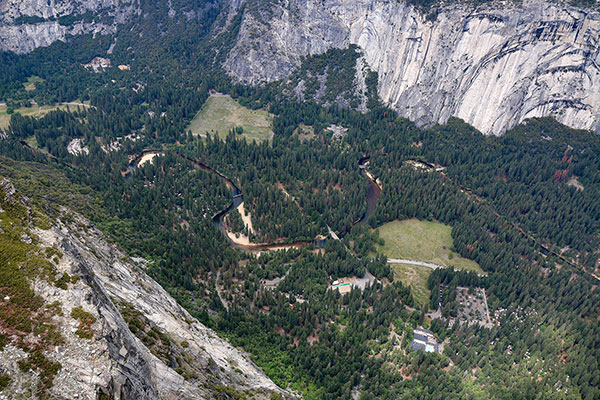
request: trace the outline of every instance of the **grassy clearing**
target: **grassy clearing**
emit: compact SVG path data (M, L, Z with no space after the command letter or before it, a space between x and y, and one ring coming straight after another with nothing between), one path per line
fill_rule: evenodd
M26 137L25 142L31 147L39 150L38 147L39 145L35 136L31 136L27 138Z
M453 240L451 234L451 227L441 223L408 219L410 220L396 221L385 224L379 228L379 234L385 241L385 246L379 246L378 250L390 258L398 258L429 262L441 265L454 267L460 269L484 273L475 261L461 257L453 251Z
M273 137L272 126L272 115L263 110L252 110L242 106L228 95L217 94L211 96L196 115L190 124L187 129L196 134L207 134L205 133L217 134L221 138L225 138L231 129L238 127L242 127L243 131L242 135L249 141L255 140L259 143L265 140L269 140Z
M394 280L400 280L402 284L411 288L411 292L416 303L421 306L429 303L430 294L430 290L427 289L427 281L433 269L421 266L409 264L391 264L390 266L394 274Z
M28 91L32 91L36 89L36 84L44 82L44 79L43 79L38 76L32 76L28 78L26 83L24 83L25 90Z
M314 129L312 126L308 126L301 123L294 131L294 134L296 134L301 142L308 141L315 137Z
M31 107L23 107L14 109L14 113L18 113L24 116L34 117L38 118L43 116L50 112L59 109L64 110L68 109L66 104L58 104L60 105L46 106L40 106L36 105ZM0 129L4 129L8 128L10 121L11 115L7 111L7 106L1 105L0 108ZM72 110L76 108L76 106L71 106Z

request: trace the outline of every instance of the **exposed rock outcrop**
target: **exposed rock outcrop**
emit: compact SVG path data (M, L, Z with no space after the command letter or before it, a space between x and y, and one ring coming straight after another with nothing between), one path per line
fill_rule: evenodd
M401 1L377 0L346 1L342 0L283 0L270 2L247 0L242 24L237 42L224 65L227 71L238 80L250 84L273 81L287 76L299 65L302 56L320 53L332 47L343 48L351 44L359 45L370 68L379 74L378 88L381 99L407 117L422 125L445 122L450 116L458 116L486 134L500 134L527 118L552 115L560 122L572 127L600 131L600 17L598 13L574 8L568 5L537 0L526 0L522 3L494 2L475 9L467 6L448 6L440 9L435 20Z
M25 235L50 261L46 269L52 271L53 279L35 276L28 282L36 296L43 300L45 310L56 310L46 324L54 324L60 337L53 345L44 347L43 354L48 361L60 365L46 394L52 399L95 399L102 395L116 399L187 399L216 398L220 392L236 393L259 399L269 399L274 392L285 398L292 397L279 388L243 353L232 346L190 315L159 285L145 274L128 256L106 241L103 235L82 217L67 210L62 210L63 220L57 220L49 226L32 226ZM0 336L5 342L0 344L0 373L10 377L10 383L0 394L0 399L31 399L40 389L40 374L22 367L29 354L23 350L11 322L0 319ZM28 201L20 202L10 181L3 178L0 182L0 195L4 196L3 205L12 210L16 204L27 209L30 215L38 215L26 205ZM7 223L5 210L0 210L0 225ZM6 307L12 295L6 295L0 302ZM25 344L35 343L35 336L28 335ZM0 235L11 234L0 229Z
M594 11L579 9L562 2L527 0L520 2L494 1L481 6L449 5L438 9L435 18L401 1L391 0L229 0L224 9L229 18L221 18L219 32L230 28L231 17L243 7L244 14L237 39L224 64L225 69L236 79L248 84L258 84L288 77L300 64L303 56L321 54L331 48L345 48L352 44L358 45L369 68L379 74L378 92L383 102L398 110L399 114L426 126L445 122L451 116L459 117L487 134L500 134L527 118L552 115L560 122L572 127L600 131L600 15ZM76 34L114 32L118 24L129 20L141 11L137 0L0 0L0 49L24 53ZM358 76L356 82L365 80Z
M38 47L47 46L58 40L64 41L67 35L75 35L89 33L115 33L117 24L126 22L133 14L139 11L139 3L135 0L51 0L0 0L0 50L22 53L27 53Z

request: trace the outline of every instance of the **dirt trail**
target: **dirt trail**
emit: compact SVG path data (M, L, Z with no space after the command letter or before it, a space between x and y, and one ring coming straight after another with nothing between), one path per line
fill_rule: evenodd
M218 283L220 276L221 269L218 269L215 281L215 288L217 292L219 298L224 307L225 307L226 311L229 311L228 304L223 297L220 289Z

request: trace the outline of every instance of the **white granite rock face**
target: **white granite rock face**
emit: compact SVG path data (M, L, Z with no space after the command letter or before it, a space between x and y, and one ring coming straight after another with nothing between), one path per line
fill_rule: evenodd
M34 292L42 297L46 304L58 304L63 311L52 318L52 323L59 327L64 342L45 353L49 359L62 365L50 390L50 398L63 399L96 399L100 393L115 399L207 399L216 397L215 385L224 385L246 393L257 399L268 400L274 392L287 399L295 398L278 387L243 353L218 336L188 313L157 283L146 275L128 256L106 241L103 235L81 216L74 215L70 223L57 222L48 230L36 228L31 232L40 248L53 247L63 254L55 265L58 276L65 274L81 277L77 282L69 282L67 288L60 288L43 279L35 279L30 282ZM177 347L193 369L194 377L186 379L154 354L129 329L119 310L119 305L125 303L145 317L150 325L168 336L172 346ZM26 357L25 353L11 344L0 350L0 371L11 376L11 385L0 394L0 399L36 399L33 393L37 384L37 377L18 368L17 361ZM97 320L92 326L93 338L80 338L76 333L80 322L71 316L71 309L81 307ZM0 180L3 187L12 188L8 180Z
M327 3L323 4L319 1L307 0L295 0L269 1L251 0L245 2L245 13L237 41L225 64L225 68L242 81L251 84L275 80L288 76L300 63L301 56L320 54L333 47L345 47L348 43L348 30L338 21L333 19ZM239 1L235 2L236 7L231 7L231 12L237 12L239 8Z
M229 18L244 5L244 15L237 40L224 65L230 75L246 84L258 84L287 77L300 63L302 56L324 53L329 48L345 48L351 43L359 46L370 69L379 72L379 94L383 101L420 125L443 123L452 115L461 118L486 134L500 135L528 117L553 116L559 121L574 128L590 129L600 133L600 15L596 12L577 9L560 2L525 0L521 3L495 1L475 9L463 6L449 6L442 9L434 20L402 2L394 0L229 0ZM69 34L114 32L117 25L139 11L137 0L0 0L0 49L23 53L65 38ZM61 25L56 18L64 15L83 16L88 10L95 15L109 15L111 23L79 21L70 26ZM38 17L45 20L31 23L18 22L21 16Z
M74 35L88 33L114 33L117 24L125 22L130 16L139 11L137 0L0 0L0 50L22 53L27 53L38 47L48 46L56 41L64 41L67 35ZM91 22L84 22L80 19L71 25L67 26L59 23L58 18L65 16L82 16L87 12L92 12L96 19ZM108 23L99 21L101 16L104 21L111 21ZM24 22L23 17L31 19ZM37 18L36 22L32 19Z
M286 77L300 62L301 56L320 53L331 47L345 48L351 43L359 45L370 68L379 73L379 93L383 101L420 125L443 123L451 116L460 117L486 134L500 135L526 118L553 115L558 121L575 128L591 129L600 132L600 16L595 13L541 0L525 0L521 5L505 2L497 2L477 9L455 6L443 8L434 21L400 1L382 0L279 0L267 11L255 5L258 0L248 0L238 40L225 64L226 70L235 78L245 83L256 84Z
M54 228L45 235L40 234L48 244L56 244L65 255L63 263L70 264L72 272L79 274L93 293L85 297L90 299L98 313L104 336L108 343L99 345L108 347L114 373L111 378L112 386L121 381L133 387L137 380L142 387L135 392L130 388L120 389L123 394L130 393L125 398L136 398L129 395L142 393L149 398L172 399L192 399L213 397L213 393L207 389L216 383L233 387L242 391L251 390L257 398L269 398L272 392L284 394L249 358L195 319L176 302L162 287L134 265L127 256L105 241L103 235L84 220L78 218L77 224L88 228L78 230L78 236L74 233L73 226L60 229ZM154 355L129 331L121 316L114 307L115 303L125 302L141 313L155 326L168 335L174 343L188 342L185 352L197 368L199 378L195 380L186 380Z

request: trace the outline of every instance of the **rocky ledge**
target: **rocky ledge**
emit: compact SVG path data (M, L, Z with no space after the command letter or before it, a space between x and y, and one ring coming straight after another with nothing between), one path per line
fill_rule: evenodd
M18 194L8 180L3 179L0 184L0 238L7 251L15 252L7 258L0 257L0 274L13 267L15 277L27 269L35 272L0 289L0 306L4 307L0 324L0 399L27 399L41 397L63 399L183 399L216 398L225 395L246 396L261 399L293 397L278 387L242 352L232 346L190 315L159 285L145 274L140 266L111 243L83 217L66 209L60 211L61 218L52 222L29 206L29 201ZM24 305L24 299L37 306L26 305L23 318L8 311ZM32 325L27 323L26 313L40 318ZM26 230L14 223L19 221L28 221ZM27 252L27 258L18 258L22 248ZM44 267L31 266L32 262Z

